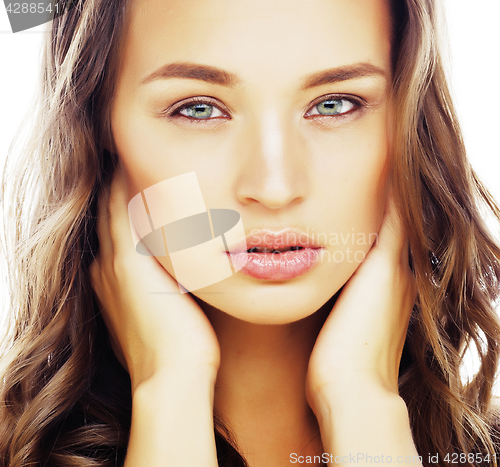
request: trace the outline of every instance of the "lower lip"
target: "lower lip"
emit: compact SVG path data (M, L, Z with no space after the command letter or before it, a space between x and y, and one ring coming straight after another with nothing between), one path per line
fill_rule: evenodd
M234 268L253 278L272 281L278 281L289 280L300 276L313 268L319 259L321 248L304 248L301 250L291 250L276 254L274 253L253 253L243 252L230 255Z

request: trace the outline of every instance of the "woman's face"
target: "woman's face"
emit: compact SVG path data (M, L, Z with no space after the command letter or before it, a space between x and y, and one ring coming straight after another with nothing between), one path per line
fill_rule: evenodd
M217 283L192 292L203 301L238 318L257 323L287 323L309 316L331 298L352 275L376 239L385 207L389 145L390 25L387 0L131 0L112 110L112 129L120 163L125 173L129 199L141 191L164 180L195 171L207 209L230 209L240 213L248 246L254 252L239 254L249 266ZM168 256L156 258L174 276L174 271Z

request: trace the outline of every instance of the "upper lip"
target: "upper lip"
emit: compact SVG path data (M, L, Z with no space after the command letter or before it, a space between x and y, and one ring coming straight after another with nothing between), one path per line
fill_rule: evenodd
M233 253L246 251L251 248L255 247L260 248L265 248L270 250L291 248L293 246L298 246L304 248L313 248L317 249L323 247L315 242L313 237L301 230L288 228L279 231L261 230L254 229L247 235L244 241L240 242L236 245L233 245L230 249Z

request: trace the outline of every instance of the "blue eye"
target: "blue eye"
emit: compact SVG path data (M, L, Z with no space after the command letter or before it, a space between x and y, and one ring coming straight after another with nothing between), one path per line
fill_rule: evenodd
M194 99L179 107L172 112L171 117L178 114L191 119L200 120L205 120L213 118L222 117L226 115L217 107L210 102L200 99Z
M212 99L205 97L197 97L181 104L172 110L165 113L170 117L181 116L190 120L197 121L210 120L217 119L221 117L229 117L227 113L214 104ZM354 99L336 96L331 96L317 102L305 116L307 117L316 116L342 116L364 105Z
M205 104L197 104L186 107L180 111L181 115L183 111L190 117L195 118L208 118L212 115L213 111L213 106Z
M348 99L342 98L330 98L319 102L313 107L312 111L308 112L307 116L316 115L331 116L335 116L345 114L357 107L357 104Z

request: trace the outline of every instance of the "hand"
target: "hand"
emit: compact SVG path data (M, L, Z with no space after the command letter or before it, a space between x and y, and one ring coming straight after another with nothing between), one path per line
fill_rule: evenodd
M408 262L408 246L394 200L389 195L386 211L377 242L373 245L364 260L344 287L318 336L310 358L306 383L307 398L314 411L320 394L343 394L361 387L376 391L380 394L398 393L398 370L410 318L416 295L416 283Z
M215 376L220 362L220 349L215 333L207 317L189 294L181 295L176 282L154 257L141 255L134 249L128 216L128 203L123 175L117 168L110 185L106 188L99 201L97 230L99 239L99 251L90 267L91 283L100 303L103 318L109 333L110 342L117 357L130 374L133 390L142 382L159 372L167 371L188 371L196 369L209 369Z

